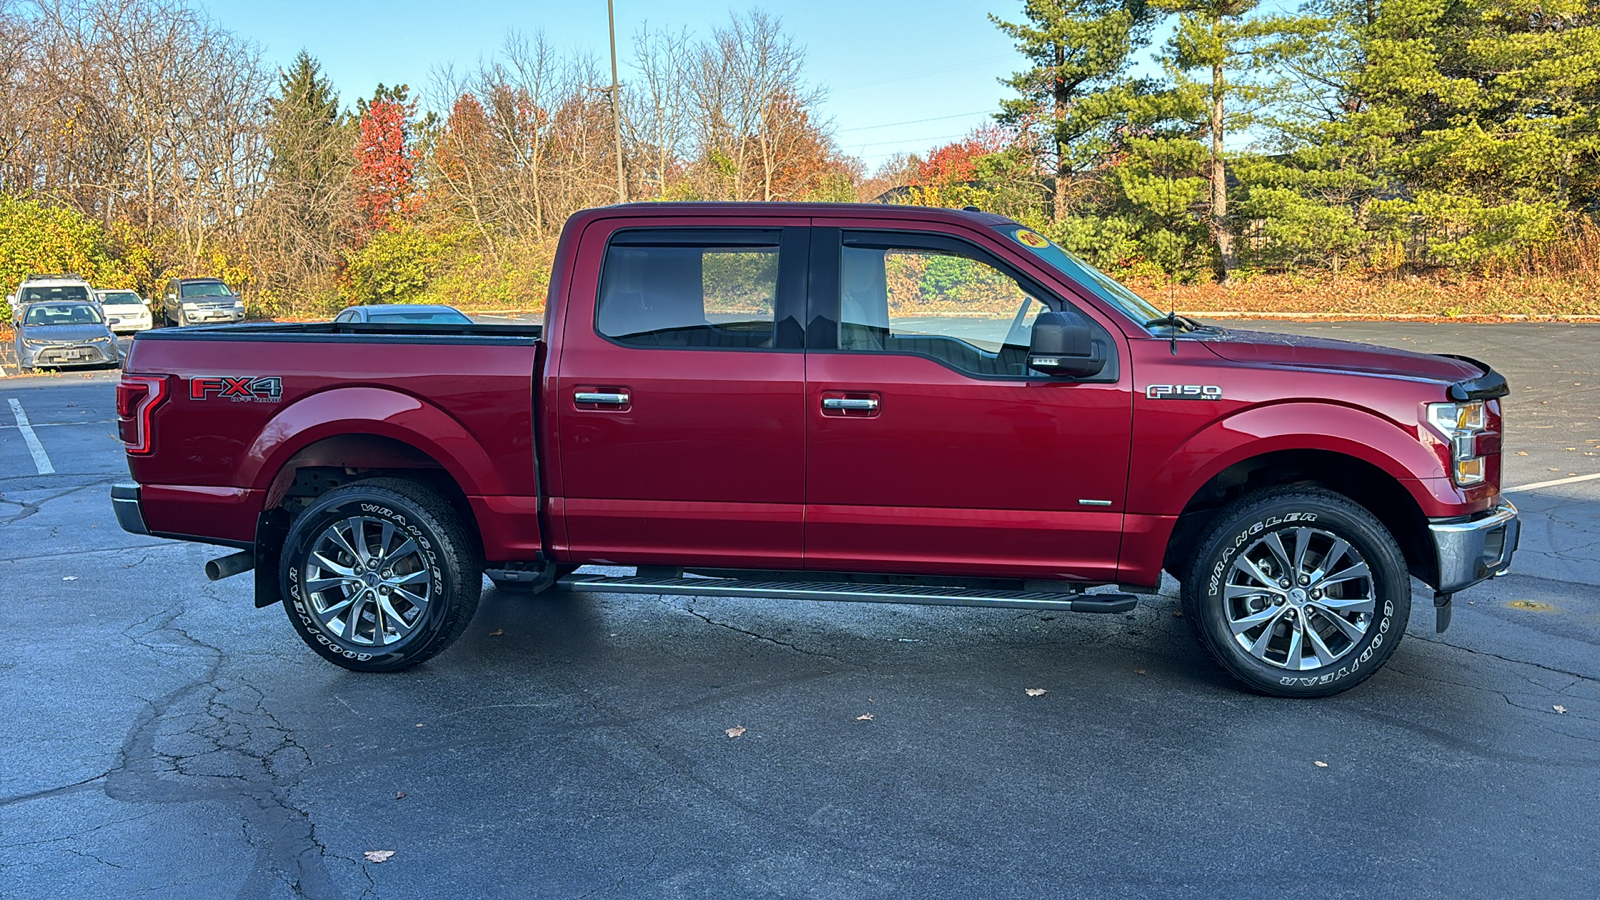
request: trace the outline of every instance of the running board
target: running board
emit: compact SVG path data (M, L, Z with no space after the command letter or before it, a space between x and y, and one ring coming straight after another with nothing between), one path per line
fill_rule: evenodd
M613 577L577 574L559 579L558 584L574 592L627 593L691 596L723 596L932 605L967 606L1058 610L1087 613L1117 613L1131 611L1138 601L1133 595L1112 593L1088 594L959 588L949 587L836 582L766 581L725 578L644 577L634 576Z

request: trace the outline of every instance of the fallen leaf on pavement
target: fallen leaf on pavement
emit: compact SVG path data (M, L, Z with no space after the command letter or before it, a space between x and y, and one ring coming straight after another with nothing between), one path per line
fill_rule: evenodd
M1143 669L1134 669L1134 673L1138 675L1147 675L1147 671Z
M1181 610L1172 612L1172 618L1182 618L1183 614Z
M856 717L855 721L870 721L874 718L873 714L868 713Z
M1556 705L1552 707L1554 711L1560 714L1566 714L1567 710L1563 705Z
M1526 456L1528 455L1527 451L1518 451L1516 455L1521 456Z
M79 580L79 576L65 576L61 578L64 581L74 581Z
M388 860L395 855L395 851L391 850L377 850L363 852L366 860L375 864L380 864Z
M396 800L404 799L407 795L407 791L397 791L395 797Z
M1025 692L1027 696L1034 697L1041 696L1047 693L1046 689L1040 688L1026 688Z
M743 726L735 726L725 730L725 734L730 738L737 738L743 735L748 730Z
M1315 766L1321 768L1326 768L1329 766L1325 761L1317 760L1313 762Z
M489 636L502 636L504 633L504 629L496 629L496 630L489 632Z

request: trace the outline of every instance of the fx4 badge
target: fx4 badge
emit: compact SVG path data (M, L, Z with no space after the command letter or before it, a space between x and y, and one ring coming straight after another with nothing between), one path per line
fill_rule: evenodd
M1145 393L1148 399L1159 399L1220 400L1222 396L1222 390L1219 386L1211 385L1188 385L1154 384L1145 388Z
M276 403L281 401L282 391L282 380L280 376L198 376L191 379L189 394L191 400L205 400L214 397L235 402L255 402Z

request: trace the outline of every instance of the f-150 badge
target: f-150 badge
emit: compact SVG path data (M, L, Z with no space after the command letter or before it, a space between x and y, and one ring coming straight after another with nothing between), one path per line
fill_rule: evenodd
M282 400L282 380L280 376L198 376L191 379L189 395L191 400L205 400L214 397L235 402L257 402L276 403Z
M1215 385L1192 385L1152 384L1145 389L1146 398L1151 399L1174 400L1180 399L1220 401L1223 389Z

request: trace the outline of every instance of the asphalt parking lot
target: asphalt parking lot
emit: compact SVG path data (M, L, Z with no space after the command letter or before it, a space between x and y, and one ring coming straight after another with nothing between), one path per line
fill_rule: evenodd
M22 377L0 377L0 689L9 726L0 738L0 879L5 897L341 898L484 897L1506 897L1600 897L1600 477L1600 436L1600 325L1273 324L1270 328L1476 356L1508 376L1505 482L1526 523L1512 574L1457 596L1453 628L1436 636L1428 593L1419 588L1407 637L1388 666L1358 689L1321 701L1283 701L1243 694L1204 658L1176 613L1175 585L1123 617L1025 611L568 594L527 598L486 590L479 614L459 644L421 668L391 676L356 675L319 661L291 631L280 608L253 609L248 577L207 583L201 564L226 550L131 536L116 527L107 489L128 474L115 433L112 372Z

